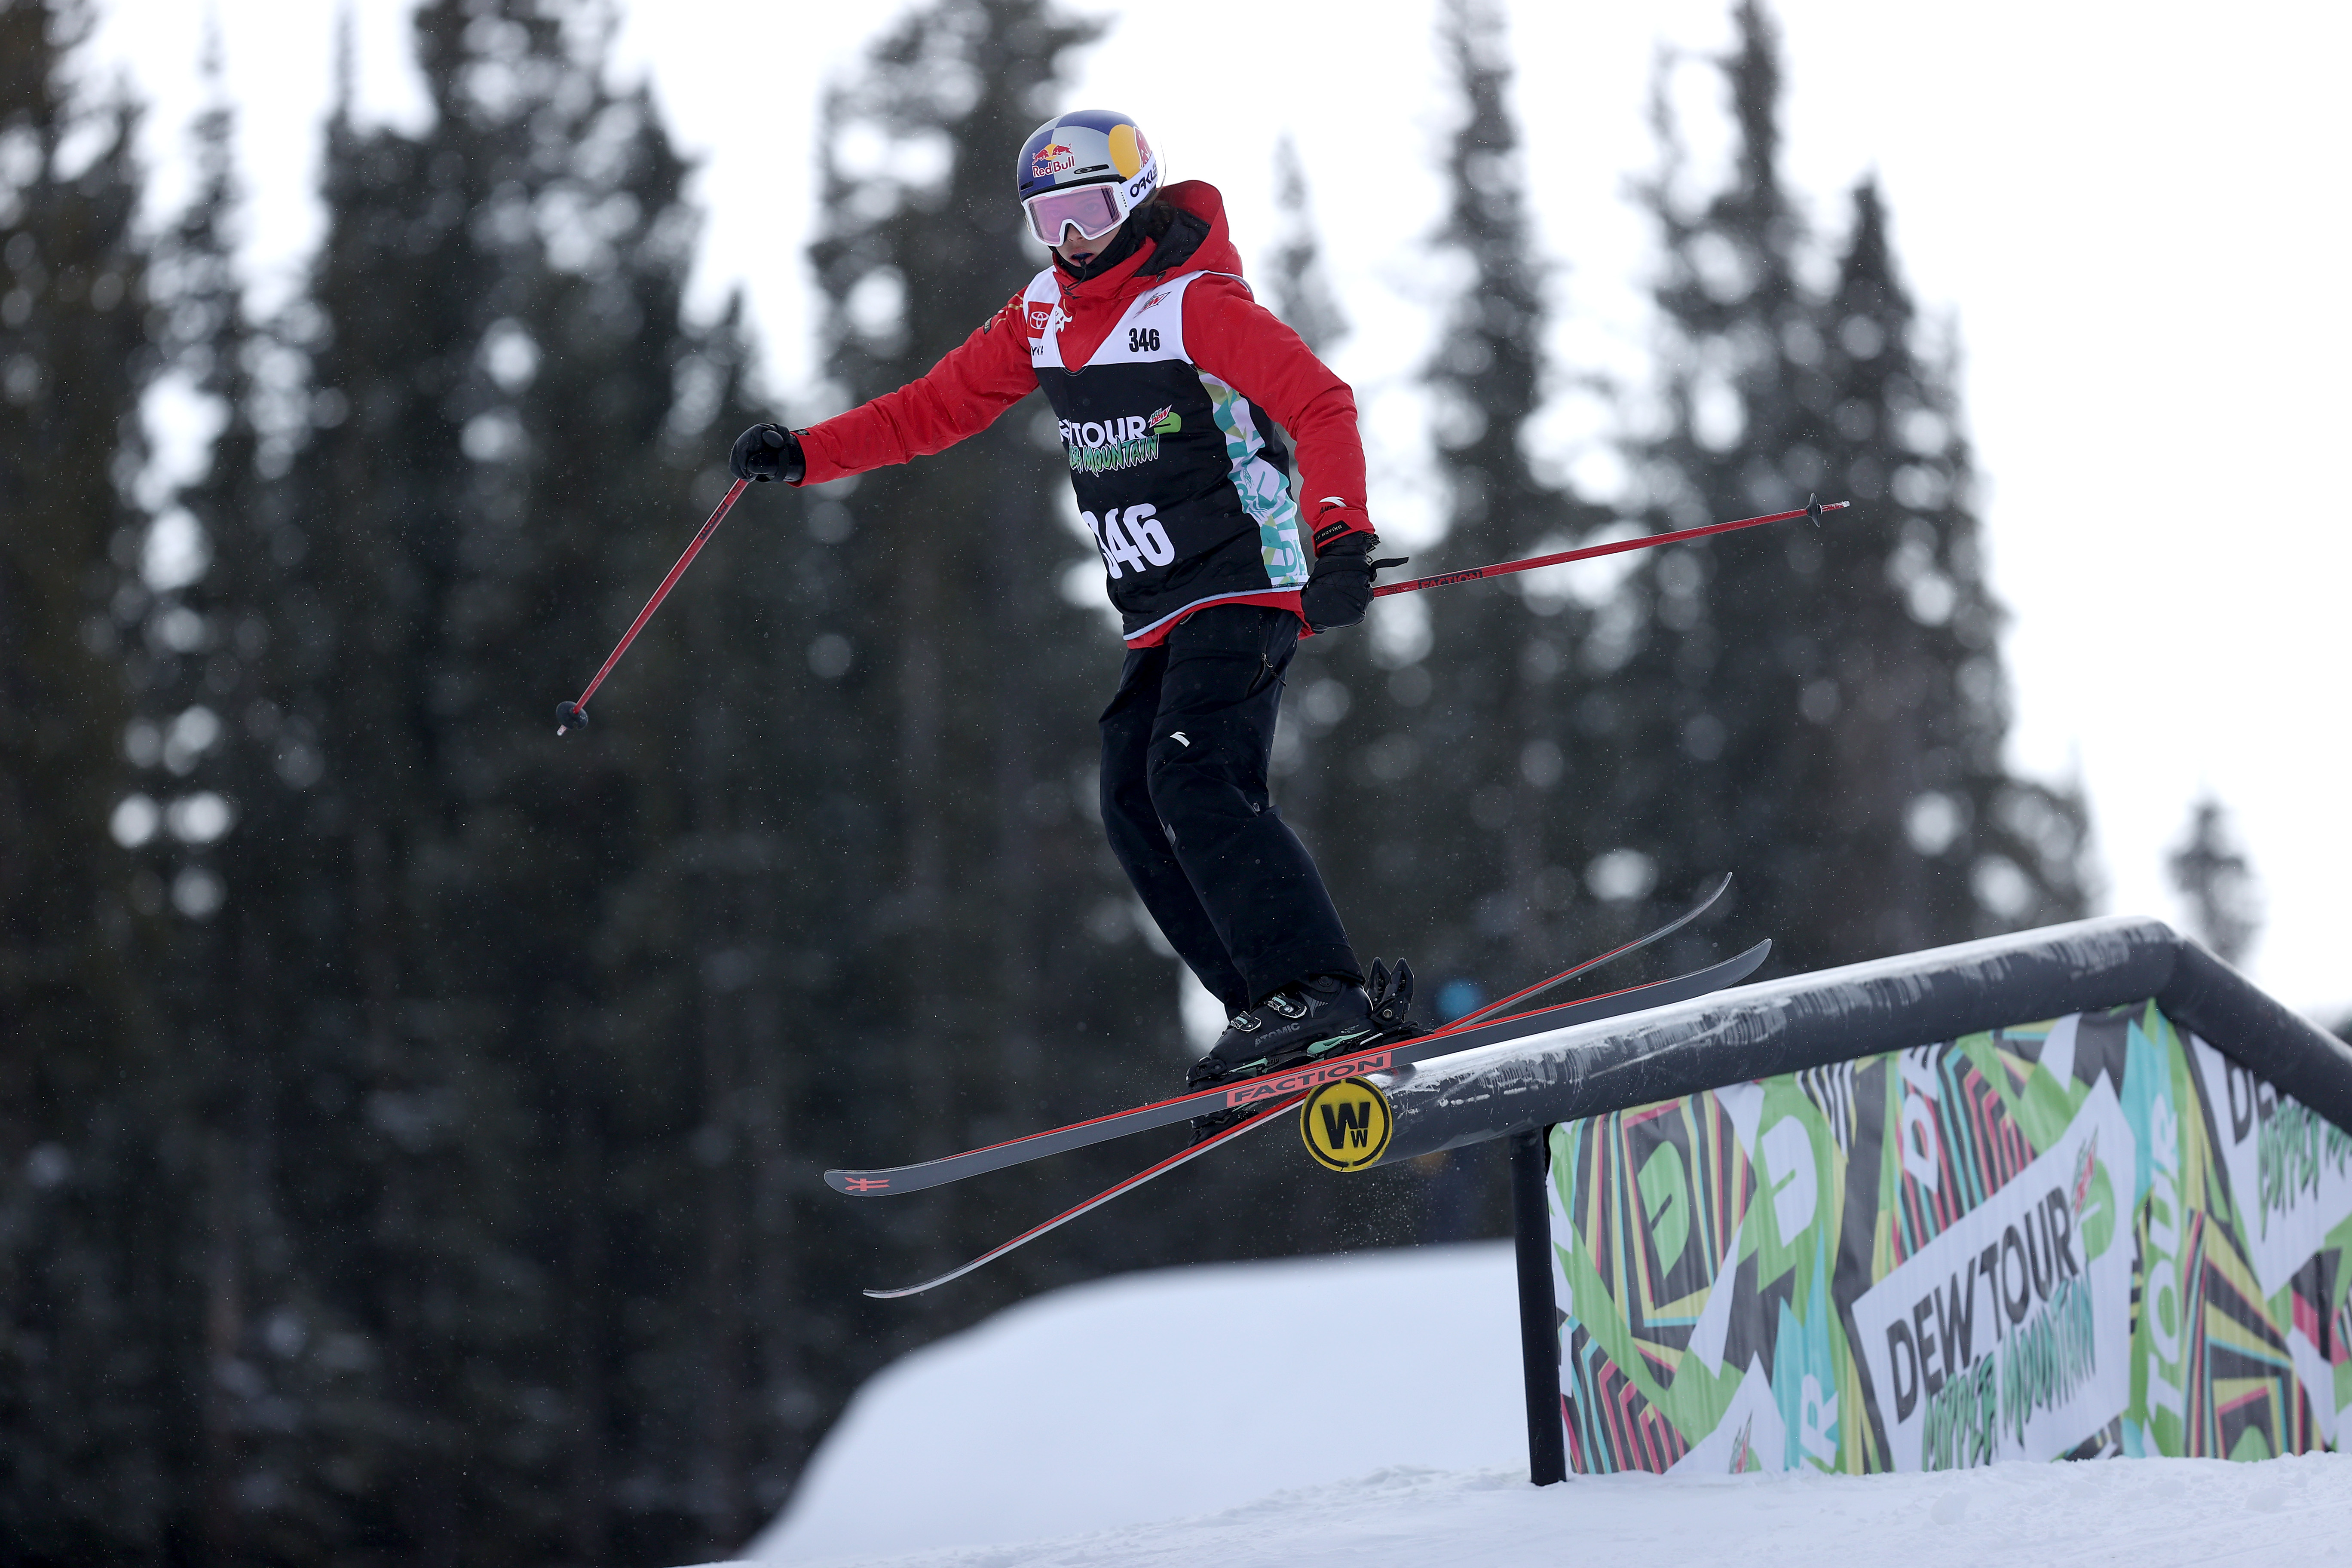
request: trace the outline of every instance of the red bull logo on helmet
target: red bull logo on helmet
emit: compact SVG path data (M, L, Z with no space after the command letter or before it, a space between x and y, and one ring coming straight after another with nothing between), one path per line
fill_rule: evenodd
M1057 176L1070 171L1076 164L1075 150L1066 144L1057 142L1049 143L1034 155L1031 162L1032 177Z

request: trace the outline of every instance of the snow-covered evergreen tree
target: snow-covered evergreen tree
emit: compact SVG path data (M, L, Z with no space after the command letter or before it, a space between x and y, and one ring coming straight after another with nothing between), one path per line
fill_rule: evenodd
M1657 525L1665 528L1803 505L1809 493L1854 503L1820 529L1786 526L1678 547L1646 557L1628 586L1621 636L1598 663L1616 662L1609 701L1625 741L1613 794L1631 844L1673 885L1716 867L1738 872L1742 918L1776 937L1776 963L1806 969L2066 918L2083 911L2081 803L2008 773L2001 753L2007 719L1995 606L1985 579L1969 456L1948 353L1925 341L1893 259L1875 185L1860 186L1833 288L1822 295L1803 281L1808 229L1780 175L1778 31L1758 0L1741 0L1734 50L1721 61L1736 139L1729 183L1695 205L1685 197L1672 126L1660 118L1667 161L1643 194L1661 232L1662 422L1633 452Z

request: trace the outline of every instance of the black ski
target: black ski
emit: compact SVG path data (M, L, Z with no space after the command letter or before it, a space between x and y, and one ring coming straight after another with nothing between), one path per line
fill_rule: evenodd
M1294 1085L1260 1100L1244 1119L1160 1161L946 1273L908 1288L864 1290L870 1299L897 1299L919 1294L970 1274L1051 1231L1277 1118L1304 1100L1307 1086ZM1490 1031L1532 1020L1546 1021L1513 1037L1685 999L1735 983L1759 965L1770 948L1768 941L1729 961L1671 980L1515 1017L1446 1037L1439 1049L1412 1055L1413 1061L1496 1041ZM1316 1082L1353 1073L1327 1074L1324 1070L1378 1053L1361 1053L1357 1057L1316 1065ZM1622 1003L1613 1012L1587 1015L1581 1010L1602 1001ZM1441 1037L1428 1035L1404 1043L1409 1047L1422 1047ZM1285 1073L1249 1082L1265 1084L1297 1076ZM1561 1014L1579 1014L1564 1022L1552 1022Z
M1769 940L1729 960L1673 978L1466 1026L1458 1023L1428 1034L1166 1100L943 1158L895 1168L827 1171L826 1181L835 1190L854 1196L880 1196L919 1191L1115 1138L1223 1110L1255 1109L1338 1079L1387 1070L1434 1058L1689 999L1738 983L1761 965L1770 950Z
M1143 1170L943 1275L913 1286L891 1289L865 1289L864 1295L877 1299L897 1299L922 1293L971 1273L1036 1238L1150 1181L1277 1118L1278 1113L1294 1106L1303 1096L1269 1103L1263 1110L1160 1160Z
M1486 1018L1502 1014L1517 1004L1589 973L1614 960L1647 947L1684 928L1711 908L1732 885L1733 875L1726 872L1717 883L1679 916L1654 930L1458 1018L1446 1026L1451 1029L1465 1028Z
M855 1196L891 1195L925 1189L1172 1121L1186 1119L1194 1112L1130 1124L1125 1119L1210 1099L1225 1092L1223 1086L1167 1101L1155 1103L965 1152L899 1167L871 1170L828 1170L824 1178L835 1190ZM1427 1039L1465 1029L1507 1007L1654 943L1686 926L1718 901L1734 879L1728 873L1677 917L1647 933L1595 956L1456 1020L1422 1038ZM1095 1136L1065 1137L1091 1130Z

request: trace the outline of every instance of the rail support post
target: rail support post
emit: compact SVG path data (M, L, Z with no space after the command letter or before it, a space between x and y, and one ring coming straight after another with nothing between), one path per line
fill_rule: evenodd
M1539 1127L1512 1134L1509 1140L1510 1178L1531 1483L1541 1487L1566 1479L1565 1434L1560 1402L1559 1321L1552 1286L1547 1193L1548 1163L1545 1130Z

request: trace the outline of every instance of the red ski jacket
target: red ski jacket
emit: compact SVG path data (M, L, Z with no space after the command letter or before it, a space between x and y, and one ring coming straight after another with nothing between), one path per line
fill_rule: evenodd
M1140 297L1172 279L1201 272L1182 292L1181 317L1185 357L1275 417L1296 442L1307 534L1329 537L1328 529L1368 531L1365 468L1352 393L1289 328L1256 302L1243 279L1218 191L1202 182L1165 186L1161 197L1208 224L1208 235L1188 253L1158 258L1176 237L1175 231L1101 274L1078 282L1050 268L1059 285L1058 359L1082 366ZM939 452L986 428L1041 384L1034 356L1055 308L1035 302L1034 288L1020 293L919 379L800 433L806 468L802 483L816 484ZM1215 600L1297 607L1298 588L1290 586L1260 593L1218 595ZM1129 633L1129 646L1156 645L1194 605Z

